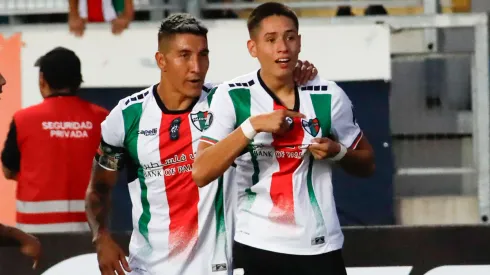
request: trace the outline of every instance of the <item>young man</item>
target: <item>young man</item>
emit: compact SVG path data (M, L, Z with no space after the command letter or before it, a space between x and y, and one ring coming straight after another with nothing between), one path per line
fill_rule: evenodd
M16 215L17 227L29 233L71 232L90 231L84 209L84 197L90 177L92 160L101 138L100 124L107 115L108 111L77 96L77 92L82 82L81 62L74 52L66 48L58 47L42 56L35 65L39 67L39 89L44 99L41 103L18 111L14 115L1 157L5 178L17 181L16 202Z
M251 55L259 60L261 69L220 85L214 94L209 113L215 118L203 134L193 169L193 178L198 185L205 188L233 163L237 164L234 182L238 189L238 203L234 250L234 266L246 275L287 274L346 274L341 252L343 237L336 214L331 181L331 163L335 162L348 172L360 176L368 176L374 172L373 150L361 131L354 117L351 102L342 89L333 82L316 79L303 86L296 86L293 80L293 69L301 48L297 17L291 9L280 3L265 3L256 8L247 20L250 37L247 45Z
M203 85L209 64L207 38L207 30L199 21L187 14L174 14L163 20L158 35L158 52L154 56L161 71L160 83L152 86L119 102L102 125L102 139L86 200L87 213L93 233L100 267L102 274L124 274L120 262L130 274L205 275L231 274L231 236L233 221L231 210L231 186L228 182L235 169L223 170L223 176L207 187L199 189L192 179L192 165L200 137L207 124L212 124L214 117L207 112L214 92L209 85ZM133 209L133 232L129 249L130 255L128 264L122 251L109 235L106 222L109 211L109 195L116 181L117 173L129 157L138 167L129 186ZM312 71L304 69L307 78Z

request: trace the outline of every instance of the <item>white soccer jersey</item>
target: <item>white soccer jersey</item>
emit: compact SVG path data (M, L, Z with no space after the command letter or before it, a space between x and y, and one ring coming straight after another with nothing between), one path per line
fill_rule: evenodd
M228 170L224 176L204 188L198 188L192 179L192 165L200 136L207 122L212 122L213 117L209 115L208 110L212 94L209 88L204 87L201 97L187 111L168 111L157 94L157 84L120 101L102 124L102 137L104 142L110 146L105 150L114 151L123 148L137 167L137 172L134 178L129 184L129 189L132 205L133 232L130 243L129 263L133 274L146 274L186 275L207 274L212 275L231 274L231 229L233 220L230 205L232 196L230 186L227 182L232 176L234 168Z
M237 242L257 248L275 252L299 255L315 255L339 249L343 246L343 238L336 211L331 180L331 166L327 160L316 161L306 148L315 137L329 137L340 142L347 147L355 147L360 139L362 134L353 114L352 103L344 92L335 82L316 79L296 89L295 110L305 115L306 119L294 118L290 132L283 136L264 133L257 134L245 151L236 161L237 167L234 181L238 189L238 203L235 238ZM220 85L214 95L210 110L214 120L204 133L201 141L213 144L224 138L245 121L248 117L271 112L278 109L285 108L260 78L259 70Z

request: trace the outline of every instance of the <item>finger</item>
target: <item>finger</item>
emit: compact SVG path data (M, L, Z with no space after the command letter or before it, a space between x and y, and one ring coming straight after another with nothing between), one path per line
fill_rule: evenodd
M303 65L304 67L304 69L302 73L301 84L306 84L308 81L310 79L313 67L312 64L307 61L305 61Z
M310 151L315 158L316 159L322 159L326 158L327 154L324 151L316 150L311 149Z
M311 76L311 70L312 68L310 67L308 68L306 68L302 73L301 78L299 84L302 85L306 84L309 80Z
M299 77L301 73L302 63L299 59L295 67L293 74L293 78L296 83L300 83L297 81L299 81Z
M320 144L325 143L329 143L331 140L328 138L323 137L321 138L316 138L312 139L312 142Z
M300 118L306 118L304 117L306 116L301 113L289 110L286 110L284 114L285 116L293 118L297 117Z
M316 67L313 66L312 71L310 78L310 80L312 80L317 76L318 72L318 69L317 71Z
M101 275L116 275L113 268L106 266L104 266L100 268L101 272Z
M130 272L131 272L131 269L127 261L126 257L122 251L121 250L120 256L120 260L123 267L125 271Z
M125 274L122 267L121 266L120 262L118 261L114 264L113 268L116 270L117 274L118 275L123 275Z
M327 144L311 144L309 148L310 150L325 151L329 148L325 145Z

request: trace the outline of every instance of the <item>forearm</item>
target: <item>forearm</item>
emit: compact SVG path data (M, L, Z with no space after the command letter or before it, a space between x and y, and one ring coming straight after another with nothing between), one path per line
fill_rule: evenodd
M375 170L375 166L374 155L372 151L364 149L360 149L354 150L349 148L346 154L339 162L339 163L343 170L352 175L360 177L368 177L372 175Z
M134 7L133 0L125 0L124 7L124 11L123 16L124 16L129 19L132 20L134 19Z
M234 161L248 145L250 141L243 133L242 128L237 128L228 136L214 145L208 147L202 150L198 150L197 156L193 166L193 179L199 187L205 186L222 175L230 167Z
M110 211L111 199L110 200L111 190L111 186L114 184L101 177L97 177L97 170L103 169L96 163L94 163L95 174L92 178L86 193L85 204L87 218L95 241L99 236L107 231L107 222Z
M78 11L79 0L69 0L69 15L72 16L79 16L79 9Z

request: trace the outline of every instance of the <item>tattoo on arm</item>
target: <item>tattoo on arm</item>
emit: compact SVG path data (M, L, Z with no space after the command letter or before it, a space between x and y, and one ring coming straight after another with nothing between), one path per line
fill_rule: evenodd
M86 194L86 210L88 221L92 231L95 240L98 236L101 233L107 229L107 221L109 216L111 203L111 192L116 180L116 176L117 172L113 171L109 171L99 166L100 165L94 161L93 173L91 181Z

